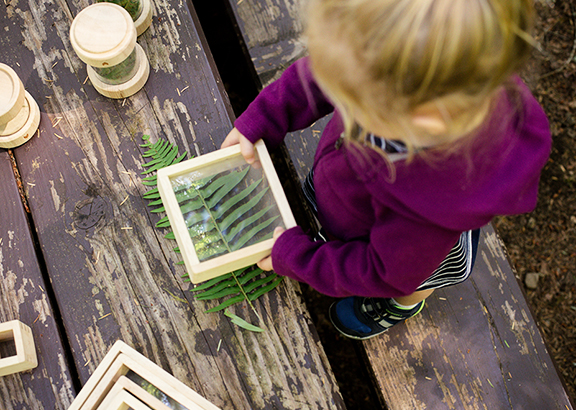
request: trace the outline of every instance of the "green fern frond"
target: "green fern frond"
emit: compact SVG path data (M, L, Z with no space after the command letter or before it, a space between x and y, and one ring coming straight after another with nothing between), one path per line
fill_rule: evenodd
M186 222L191 236L199 235L216 240L219 246L204 249L206 254L202 254L202 244L197 249L198 256L209 257L211 253L228 252L242 247L276 220L277 216L261 220L273 206L269 206L243 219L242 216L248 212L262 199L268 188L263 189L256 195L245 201L262 183L262 179L253 182L238 192L237 188L248 172L250 167L243 170L230 172L217 178L211 177L174 189L183 214L189 214ZM252 302L277 287L283 278L274 273L266 273L254 265L207 281L190 290L195 293L198 300L215 300L227 298L205 312L215 312L223 310L237 303L246 301L258 316ZM161 168L178 163L184 159L187 153L178 157L178 148L167 141L160 139L154 143L149 142L149 136L144 135L142 147L147 149L142 156L150 160L143 165L142 175L151 174ZM157 177L154 173L143 178L143 184L152 188L142 196L151 201L147 206L156 207L150 211L157 214L165 211L157 188ZM250 331L263 331L258 327L250 324L226 310L225 314L237 325ZM159 228L170 228L170 222L166 215L155 224ZM175 239L174 232L168 232L164 238ZM257 240L263 240L273 236L271 232ZM188 273L182 276L184 281L189 281ZM181 253L177 246L173 251ZM204 207L204 212L196 212ZM176 264L183 264L182 260Z
M268 187L264 186L263 179L255 180L248 176L251 166L247 165L238 169L221 172L201 180L187 179L185 175L180 176L179 185L174 188L175 195L196 251L198 258L201 262L220 255L238 250L245 246L251 245L272 237L273 231L272 223L280 216L267 214L276 204L265 206L266 195L269 191ZM160 207L151 212L162 212L164 208Z
M250 331L255 332L264 332L264 329L261 328L257 326L255 326L247 322L243 319L232 313L227 310L225 310L224 314L231 319L232 323L236 324L238 326Z

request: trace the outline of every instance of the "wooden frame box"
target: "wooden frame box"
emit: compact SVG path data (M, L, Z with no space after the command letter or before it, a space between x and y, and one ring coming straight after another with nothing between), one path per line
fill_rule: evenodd
M127 393L149 408L157 410L171 410L171 408L164 404L162 401L155 397L131 379L125 376L120 376L108 393L106 397L99 406L97 410L107 410L112 408L116 409L121 405L124 400L125 394ZM120 398L122 401L118 402ZM118 407L114 407L115 404Z
M16 348L16 355L3 358L0 358L0 376L3 376L35 368L38 364L32 332L28 326L17 320L13 320L4 323L0 323L0 342L13 340Z
M151 410L152 408L148 406L137 398L125 390L119 390L115 395L109 395L110 400L106 400L106 403L104 403L97 409L108 410Z
M273 245L272 232L277 225L287 229L296 225L284 192L264 143L259 140L255 145L255 151L261 165L259 168L248 165L241 154L239 144L229 147L177 164L159 170L157 176L158 189L192 282L198 283L254 264L270 254Z
M137 409L167 410L171 408L129 378L135 376L145 381L148 386L154 386L155 390L163 393L163 397L192 410L220 410L193 390L122 341L117 341L93 373L68 410L93 410L126 409L125 405Z

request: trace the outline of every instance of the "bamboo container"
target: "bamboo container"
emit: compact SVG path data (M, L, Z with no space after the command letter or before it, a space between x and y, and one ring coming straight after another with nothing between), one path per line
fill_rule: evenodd
M113 3L103 2L91 5L81 11L76 17L71 25L70 34L71 43L79 58L87 64L88 76L97 91L107 97L117 99L125 98L134 94L143 87L149 77L149 63L144 51L140 45L136 43L137 34L135 26L131 16L125 9Z
M0 63L0 148L14 148L23 144L31 138L37 130L39 125L41 116L38 105L34 99L24 88L24 86L20 79L13 69L4 64Z

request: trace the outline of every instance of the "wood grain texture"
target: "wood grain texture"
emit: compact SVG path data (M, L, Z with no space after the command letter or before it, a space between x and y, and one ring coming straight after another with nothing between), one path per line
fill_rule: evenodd
M55 320L55 316L46 292L47 287L42 276L25 212L19 194L10 159L7 151L0 150L0 174L2 181L0 188L0 323L16 319L29 326L32 330L38 363L37 367L28 371L0 377L0 406L3 410L24 409L51 409L66 410L72 402L75 392Z
M0 53L1 60L19 64L20 77L42 107L41 133L15 152L42 249L82 382L86 381L115 340L122 339L216 405L222 408L257 409L343 408L342 400L295 284L287 281L277 290L255 303L267 332L256 335L232 325L223 315L202 313L212 305L194 300L180 276L185 273L170 241L153 224L161 217L150 214L142 195L147 189L140 183L142 134L166 138L194 156L217 148L231 127L232 112L193 13L183 2L155 1L153 25L138 39L151 61L150 79L141 91L125 100L113 101L103 98L86 81L86 70L69 45L68 32L72 17L87 4L83 1L54 1L34 0L9 6L7 14L0 17L2 26L7 27ZM231 310L250 321L257 320L243 305Z
M303 57L308 53L305 44L301 37L303 28L300 16L302 11L302 0L229 0L230 6L236 19L243 40L260 81L259 87L265 87L280 76L285 69L298 59ZM289 166L293 168L300 182L304 180L313 162L315 150L322 131L331 117L327 117L318 121L305 130L289 133L284 140L291 162Z
M283 71L296 60L306 55L306 46L301 37L303 26L300 18L303 0L229 0L235 17L254 66L263 86L267 85L280 76Z
M509 409L514 410L573 409L568 398L505 254L501 243L491 225L483 230L476 265L469 280L459 285L436 291L427 301L427 305L421 314L407 321L405 326L397 326L386 334L363 343L380 391L389 410L402 409Z

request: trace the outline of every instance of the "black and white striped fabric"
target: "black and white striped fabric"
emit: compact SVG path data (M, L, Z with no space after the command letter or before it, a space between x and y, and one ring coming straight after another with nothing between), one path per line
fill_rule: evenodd
M406 147L401 141L388 140L378 137L373 134L368 134L367 139L369 143L373 146L381 149L389 154L398 153L406 153L407 151Z
M437 289L448 286L454 285L463 282L469 277L472 270L476 252L478 240L478 235L479 231L467 231L462 233L459 240L453 247L448 255L430 277L416 289L418 290Z
M314 185L313 178L314 180L314 168L312 168L308 174L302 186L302 189L309 206L311 207L315 215L319 214L318 213L317 204Z
M459 240L453 247L450 252L439 266L428 279L423 282L416 290L436 289L454 285L465 281L470 275L475 260L479 236L479 230L467 231L462 233ZM385 151L393 162L407 157L407 149L401 142L388 140L369 134L367 138L369 143L376 147ZM314 169L312 169L307 176L302 187L305 197L316 214L317 212L317 205L313 180L314 174ZM327 237L321 230L314 239L316 241L328 241Z

